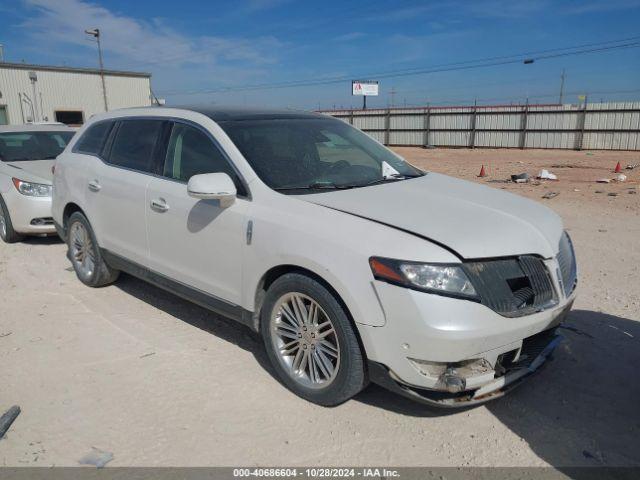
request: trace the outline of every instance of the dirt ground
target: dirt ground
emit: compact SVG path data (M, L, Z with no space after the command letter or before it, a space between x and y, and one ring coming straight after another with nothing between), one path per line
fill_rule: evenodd
M287 391L273 378L259 339L251 331L126 275L114 286L93 290L78 283L65 256L65 246L54 238L37 238L15 245L0 244L0 414L16 403L23 411L0 444L0 466L73 466L94 447L114 454L109 466L297 465L492 466L640 465L640 227L640 194L627 193L640 181L640 168L628 172L625 184L594 184L596 178L613 177L614 165L640 163L640 153L491 150L432 150L397 148L400 153L419 166L503 188L545 203L562 216L578 250L580 295L562 333L566 338L550 365L507 397L468 411L436 412L374 386L337 408L324 408L307 403ZM525 171L534 175L542 167L558 175L560 181L520 185L494 182ZM482 179L475 177L483 163L491 176ZM560 192L554 199L542 200L543 193Z

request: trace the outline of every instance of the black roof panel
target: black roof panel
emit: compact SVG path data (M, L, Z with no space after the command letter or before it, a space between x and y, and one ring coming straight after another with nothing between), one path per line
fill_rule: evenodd
M216 122L221 121L263 120L274 119L308 119L329 118L325 115L307 111L283 109L273 109L246 107L231 107L198 105L189 105L187 106L171 106L166 108L178 108L197 112L207 116Z

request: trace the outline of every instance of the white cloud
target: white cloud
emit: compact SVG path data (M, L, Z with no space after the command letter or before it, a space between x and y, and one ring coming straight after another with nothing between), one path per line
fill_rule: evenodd
M333 38L334 41L341 42L348 42L360 39L366 36L366 34L362 32L351 32L340 35L339 35Z
M84 33L85 29L98 27L101 31L101 41L105 55L110 62L142 70L153 65L169 68L195 64L241 69L245 67L250 70L258 66L274 63L277 59L277 52L284 45L273 36L253 38L235 38L211 36L190 37L171 28L161 19L143 20L116 13L100 5L79 0L25 0L26 4L34 9L35 14L21 25L37 40L49 48L53 45L72 45L91 48L90 38Z

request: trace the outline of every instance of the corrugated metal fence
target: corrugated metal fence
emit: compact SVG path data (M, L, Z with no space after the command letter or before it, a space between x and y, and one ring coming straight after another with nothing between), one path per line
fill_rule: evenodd
M568 149L640 150L640 102L618 102L614 103L590 103L579 105L532 105L439 107L325 111L323 113L339 118L366 132L379 141L387 145L402 146L431 146L481 148L543 148Z

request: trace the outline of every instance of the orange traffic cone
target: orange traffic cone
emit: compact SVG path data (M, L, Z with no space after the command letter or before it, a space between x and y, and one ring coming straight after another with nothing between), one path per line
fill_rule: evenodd
M614 173L620 173L622 170L620 162L618 161L614 171Z
M482 165L480 172L478 176L479 177L486 177L487 175L484 165Z

